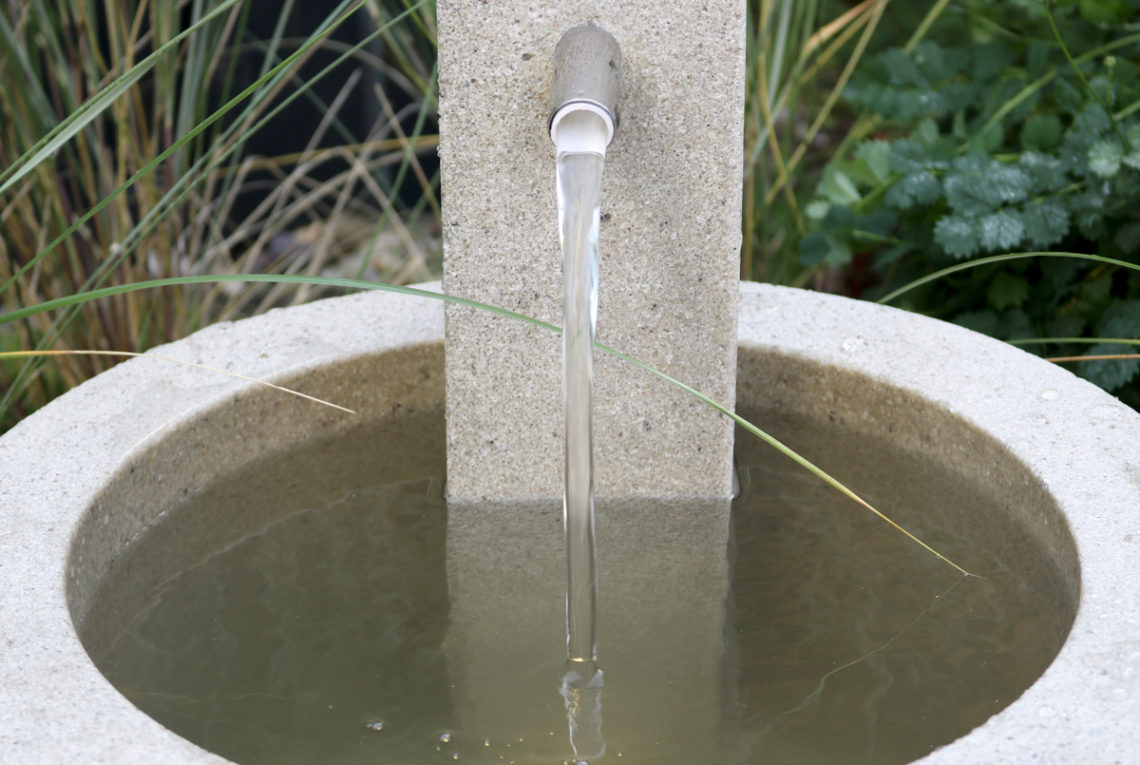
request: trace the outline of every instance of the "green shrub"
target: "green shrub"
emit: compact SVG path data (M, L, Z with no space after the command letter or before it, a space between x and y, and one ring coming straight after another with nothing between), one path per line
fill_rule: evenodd
M951 44L925 40L908 51L893 47L864 61L842 94L847 105L862 115L855 128L868 134L828 162L806 214L809 233L799 242L802 265L845 269L850 284L872 298L952 263L984 255L1022 251L1062 250L1134 261L1140 248L1140 36L1136 32L1137 3L1083 2L1052 11L1035 2L973 4L966 27L953 30L963 42ZM1140 281L1135 274L1094 263L1044 258L1000 263L966 271L908 293L902 306L945 318L1000 338L1140 338ZM1082 362L1075 371L1135 404L1140 401L1135 385L1140 361ZM1127 345L1066 342L1047 346L1051 355L1128 353Z

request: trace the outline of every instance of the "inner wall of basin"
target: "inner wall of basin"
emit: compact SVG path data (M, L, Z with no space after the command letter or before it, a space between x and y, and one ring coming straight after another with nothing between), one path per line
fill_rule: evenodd
M250 410L284 425L290 417L275 418L272 406L278 395L258 392L215 409L202 423L184 429L137 458L99 500L77 534L71 562L70 607L84 644L95 655L101 654L122 626L123 618L138 611L164 580L277 520L283 510L268 489L293 480L290 490L302 494L291 506L304 506L306 492L316 496L426 474L443 474L442 389L436 382L442 369L442 348L422 348L402 354L397 352L349 366L353 379L392 374L394 368L423 385L393 384L351 426L326 423L322 441L337 442L338 461L315 474L304 469L313 452L295 449L307 438L289 426L288 438L262 433L275 447L250 456L243 467L233 456L231 444L245 444L228 425ZM1017 567L1046 594L1047 612L1056 615L1048 630L1058 649L1075 613L1079 581L1075 550L1056 507L1027 471L991 439L947 413L888 386L779 355L741 349L741 407L808 454L830 437L872 444L895 438L919 460L930 455L954 465L954 472L975 483L1005 511L979 523L968 507L944 507L939 518L924 518L920 505L898 519L938 545L942 528L964 526L957 531L968 538L1003 540L996 554L1008 565ZM189 444L208 444L229 457L220 461L212 485L229 474L246 476L233 489L242 498L216 505L229 511L180 513L189 476L176 474L175 466ZM875 449L864 449L840 477L865 490L899 481L899 459L876 459ZM744 440L739 456L746 461L772 459L772 454ZM336 369L321 373L317 394L337 398L327 390L339 386ZM812 388L833 389L848 394L829 396ZM817 434L797 441L797 431ZM312 380L295 382L313 390ZM827 427L798 428L804 422ZM99 570L98 580L84 580ZM968 567L980 562L961 560Z
M1025 572L1057 579L1057 604L1069 625L1075 615L1080 591L1080 567L1074 542L1065 520L1053 499L1026 467L1002 444L953 413L918 396L859 374L838 368L821 369L817 364L799 357L759 347L740 348L738 366L738 410L760 403L776 417L799 417L818 422L827 422L835 437L854 440L878 438L893 443L907 453L936 462L1001 503L1002 513L1012 521L1017 533L985 538L987 545L1003 560L1020 565ZM864 449L859 473L882 483L900 480L899 470ZM945 519L956 526L968 528L968 508L962 508L961 517ZM921 533L925 519L903 516L896 520L916 525L911 530Z

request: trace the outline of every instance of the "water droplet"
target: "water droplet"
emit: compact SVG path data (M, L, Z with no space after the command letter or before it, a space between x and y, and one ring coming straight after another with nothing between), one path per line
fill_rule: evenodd
M371 730L376 731L381 731L384 729L384 725L383 721L376 720L368 723L366 727Z
M454 760L458 760L461 758L460 757L459 753L455 752L451 754L451 759Z
M438 740L442 743L450 743L453 738L452 733L445 731L439 735Z
M483 739L482 744L485 747L490 747L491 743L489 739Z

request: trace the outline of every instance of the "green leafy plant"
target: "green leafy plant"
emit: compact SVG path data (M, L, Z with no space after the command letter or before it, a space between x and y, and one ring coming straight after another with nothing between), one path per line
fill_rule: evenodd
M827 164L805 213L811 230L799 243L802 265L844 271L850 289L874 297L954 262L994 253L1055 248L1131 261L1140 250L1140 72L1134 53L1140 46L1136 28L1119 24L1127 4L1083 3L1054 11L1033 3L999 4L971 5L968 43L951 45L926 39L909 50L893 47L865 61L844 92L845 102L859 113L849 145ZM1021 259L993 263L908 294L904 305L1004 339L1140 336L1140 284L1135 275L1105 264L1061 259ZM1078 373L1136 403L1140 400L1129 386L1140 372L1140 361L1081 363ZM1071 341L1054 343L1054 351L1098 356L1127 350L1115 343L1077 346ZM1053 13L1062 14L1064 36Z

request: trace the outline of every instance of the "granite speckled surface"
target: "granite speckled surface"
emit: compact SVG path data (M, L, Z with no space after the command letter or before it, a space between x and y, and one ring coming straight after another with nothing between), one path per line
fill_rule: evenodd
M617 37L623 56L621 124L607 154L601 215L598 340L651 364L727 403L733 401L742 165L745 4L740 0L718 0L691 5L662 0L643 2L538 2L504 7L475 0L439 1L440 149L446 291L561 325L562 288L555 201L555 155L546 127L553 50L563 31L592 20ZM458 499L559 497L562 491L561 344L556 334L463 307L448 306L446 327L448 397L449 495ZM595 422L596 487L599 495L730 496L732 428L665 384L596 353Z

